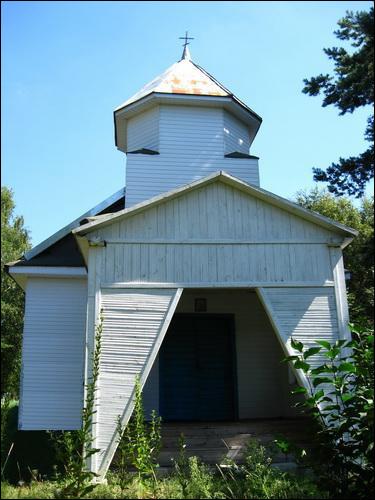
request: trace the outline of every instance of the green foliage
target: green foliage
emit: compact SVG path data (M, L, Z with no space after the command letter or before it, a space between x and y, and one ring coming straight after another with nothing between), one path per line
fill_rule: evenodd
M374 423L373 419L374 405L373 401L374 391L373 331L366 328L351 325L353 341L338 340L334 343L323 341L317 341L316 353L324 356L325 360L321 365L313 367L307 360L312 352L299 343L296 355L285 358L306 374L309 382L309 390L302 388L298 391L306 394L306 400L297 404L302 410L312 416L317 426L317 435L319 444L313 465L321 479L335 498L367 498L374 495L373 441ZM292 346L296 346L295 341Z
M311 96L316 96L321 92L325 95L322 106L334 105L339 108L341 115L366 105L374 105L374 67L373 63L374 55L374 11L372 6L369 11L347 12L345 17L338 21L339 29L334 33L340 40L351 41L351 45L356 49L350 53L343 48L335 47L323 50L327 56L334 61L335 65L334 69L335 77L321 74L308 80L304 80L305 85L303 92ZM347 194L359 197L363 195L366 184L374 175L373 145L374 133L374 119L372 114L368 119L365 134L365 138L372 144L365 152L356 157L340 158L338 163L334 163L324 171L318 168L314 168L314 180L328 182L328 190L337 195Z
M233 461L229 461L226 468L219 467L216 471L199 461L197 457L189 457L180 469L179 474L184 474L185 488L181 484L181 478L176 476L176 470L169 476L160 479L157 483L151 478L147 479L134 475L123 490L119 487L118 474L108 473L108 485L100 485L93 491L86 495L86 498L111 498L134 499L138 498L183 499L221 499L284 498L328 498L326 492L320 490L310 478L283 473L272 467L272 461L266 449L255 441L250 441L246 455L246 461L244 465L238 467ZM52 483L31 483L28 487L12 488L8 485L2 485L2 498L53 498L54 488Z
M351 279L347 284L350 313L352 322L361 322L365 319L369 324L373 324L374 316L374 198L362 199L359 209L348 199L344 197L338 198L323 190L315 188L308 192L301 191L296 194L296 202L302 206L356 229L359 233L352 243L343 250L345 267L351 272Z
M7 464L12 447L12 445L10 441L10 437L7 431L8 427L8 419L12 400L10 396L10 393L6 393L1 401L1 480L4 481L4 471Z
M160 450L161 444L161 418L156 415L155 411L152 412L150 426L145 421L142 397L142 391L139 379L137 376L135 385L134 406L132 417L124 431L118 421L117 427L119 436L123 436L119 444L120 460L123 464L122 467L129 466L133 466L137 471L140 482L150 477L156 480L155 468L158 467L156 460Z
M95 342L95 347L93 355L92 372L90 377L86 386L86 394L85 405L82 412L82 426L80 430L74 431L64 431L61 433L51 433L55 440L56 446L56 453L64 467L66 482L56 496L59 498L82 498L92 491L96 486L93 481L97 474L91 471L87 466L91 457L100 450L93 447L92 426L94 422L93 418L96 412L95 407L95 402L100 365L101 344L101 340L103 325L103 317L101 313L99 321L96 327Z
M128 471L129 460L128 453L128 441L122 438L125 429L122 426L121 422L121 418L122 417L118 416L117 421L117 427L118 445L116 454L117 460L116 459L118 481L122 494L123 494L125 490L131 479L131 476Z
M29 233L24 227L23 217L14 215L15 205L13 199L13 192L9 188L2 186L1 191L1 313L1 397L8 391L13 398L17 398L18 394L22 336L24 304L24 295L21 289L5 271L5 264L17 259L30 248Z
M54 476L54 466L56 463L56 456L53 444L48 431L21 431L17 430L18 422L18 400L12 400L6 413L2 443L4 452L2 465L3 471L3 480L9 481L10 483L15 484L19 481L29 482L35 474L32 471L38 470L38 474L45 478ZM2 412L2 418L4 418L4 412Z
M179 439L179 453L177 458L174 462L174 473L181 487L182 492L182 496L185 498L187 495L187 491L189 480L189 473L188 475L189 467L189 461L186 452L186 443L185 439L184 434L181 433Z
M255 498L328 498L327 492L320 490L311 480L306 477L284 473L277 469L272 467L272 459L269 451L255 440L250 440L247 447L246 458L244 465L239 466L234 463L229 461L225 468L220 467L219 470L223 479L223 484L220 490L225 493L225 498L229 498L233 499L244 498L248 499Z

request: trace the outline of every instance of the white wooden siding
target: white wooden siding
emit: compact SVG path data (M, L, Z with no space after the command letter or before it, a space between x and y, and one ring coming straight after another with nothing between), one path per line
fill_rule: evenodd
M297 217L218 181L159 205L127 219L92 233L103 238L108 242L104 252L104 272L102 279L104 283L124 282L197 283L237 282L302 283L311 282L320 284L333 279L328 246L334 236L332 232Z
M26 294L24 333L23 338L19 428L23 430L38 430L42 429L59 430L80 429L83 404L83 369L85 330L87 299L87 281L80 279L54 279L30 278L27 283Z
M101 450L96 461L96 469L105 472L111 460L117 445L116 426L116 417L121 416L125 426L132 410L134 385L136 376L140 376L141 384L145 383L181 293L175 290L146 290L102 289L101 304L103 315L102 352L100 362L100 374L98 384L98 407L96 433L97 433L96 446Z
M126 170L126 208L162 193L184 185L204 177L218 170L223 170L251 184L259 185L258 159L241 159L225 158L224 135L224 113L222 109L216 108L203 108L187 106L174 106L160 105L159 124L160 155L128 155Z
M325 340L331 343L339 339L338 317L335 299L335 291L333 287L316 287L297 289L287 287L282 289L264 288L259 291L268 314L275 327L275 332L278 336L286 354L297 354L291 346L291 338L303 343L306 348L317 347L316 340ZM321 352L310 357L308 362L313 368L322 365L327 360ZM305 375L298 369L297 374L304 385L309 390L310 386ZM318 387L318 389L324 388L330 389L329 385L325 384Z
M225 154L235 152L239 152L249 154L250 143L250 139L248 129L246 125L235 117L226 111L224 111L224 150Z
M127 151L135 151L139 149L150 149L155 151L159 151L159 109L158 106L129 119L127 129Z

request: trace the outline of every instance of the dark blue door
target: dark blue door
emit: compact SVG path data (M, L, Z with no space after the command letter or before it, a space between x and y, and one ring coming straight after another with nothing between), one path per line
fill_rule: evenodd
M164 420L231 420L235 418L235 403L236 399L234 353L234 338L233 317L229 315L189 314L175 314L162 345L160 352L160 414Z

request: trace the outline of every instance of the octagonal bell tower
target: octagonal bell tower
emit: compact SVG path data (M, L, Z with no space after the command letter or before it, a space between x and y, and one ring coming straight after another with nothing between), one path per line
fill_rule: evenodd
M259 185L258 158L250 154L250 148L260 126L262 119L201 67L191 60L189 49L185 43L182 58L153 80L115 110L114 114L116 147L127 155L126 180L126 208L153 197L199 179L217 171L222 170L253 185Z

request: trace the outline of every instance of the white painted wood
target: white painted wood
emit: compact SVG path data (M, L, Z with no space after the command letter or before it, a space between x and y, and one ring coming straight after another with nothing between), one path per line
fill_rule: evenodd
M127 151L129 152L138 150L143 148L158 151L159 149L159 110L158 106L151 109L133 117L128 120L127 129Z
M102 265L103 248L99 247L90 247L88 255L89 266L88 281L87 319L86 326L85 361L85 374L84 401L86 401L87 388L87 384L91 381L93 357L96 345L96 328L100 319L101 312L100 307L100 277ZM98 435L98 418L93 418L91 429L92 435L92 446L97 449ZM97 470L97 454L93 454L87 460L87 467L91 470ZM100 397L100 388L97 382L94 405L94 411L98 410L97 402Z
M98 460L92 464L101 475L105 475L117 446L116 418L120 415L123 425L127 424L133 410L134 386L136 376L140 377L141 386L144 386L182 292L182 290L150 290L102 289L101 302L104 320L103 324L102 345L100 368L98 406L97 446L101 450L98 455Z
M105 241L107 245L104 249L105 269L102 279L104 283L183 283L206 284L210 287L228 283L228 286L261 286L265 284L309 284L322 285L333 280L329 249L327 245L333 240L338 241L340 236L320 226L267 203L224 183L218 181L185 193L174 199L169 199L148 209L98 229L91 234Z
M174 201L178 198L181 199L181 195L190 193L192 191L219 182L233 188L254 198L256 203L259 201L269 205L271 210L277 208L291 215L295 215L300 226L306 221L310 222L319 227L326 229L334 234L339 235L341 243L341 248L347 246L358 233L358 231L310 210L304 208L290 201L254 185L251 185L231 175L224 171L217 171L203 178L154 197L129 208L119 211L115 214L109 214L102 219L88 223L71 231L75 234L84 235L101 228L111 225L114 221L122 221L135 215L146 211L168 201ZM211 208L208 203L207 210ZM337 245L336 240L332 244ZM257 218L254 222L259 223Z
M250 139L248 127L236 117L224 110L224 150L225 154L236 152L240 152L245 154L249 154L250 143Z
M25 307L25 316L22 355L22 367L19 424L20 430L70 430L80 428L83 403L84 339L87 299L87 281L82 279L54 279L30 278L27 283Z
M338 318L335 301L335 288L325 287L297 288L287 287L285 288L267 288L259 289L259 295L283 347L288 356L295 353L291 346L291 338L303 343L306 348L317 347L316 340L325 340L332 343L339 339L339 331ZM314 368L324 363L325 359L323 354L319 353L309 357L309 362ZM305 387L309 389L309 384L303 373L299 369L296 374Z
M214 289L218 288L239 289L245 289L261 287L264 288L278 288L276 287L284 288L291 287L295 288L328 287L335 287L334 281L327 281L323 282L284 282L280 283L260 282L210 282L168 282L164 283L156 282L123 282L103 283L103 288L191 288L210 288Z
M224 131L224 110L217 108L210 108L160 105L159 137L160 149L160 155L128 155L126 170L126 207L130 207L138 203L160 194L202 178L218 170L224 170L250 184L259 185L258 159L245 159L225 158Z
M351 340L352 338L349 326L349 312L346 288L344 264L342 252L341 248L330 248L331 264L333 269L333 273L335 288L335 296L337 313L339 334L340 339L347 340ZM349 356L351 353L351 348L343 348L343 356Z
M114 247L108 246L105 251L105 274L102 280L107 283L161 283L207 284L211 286L221 286L226 283L230 286L253 286L257 284L277 284L294 283L302 285L306 283L322 285L331 280L328 250L325 246L313 245L259 245L159 245L150 244L142 246L143 255L147 262L147 269L141 270L140 265L132 265L138 253L139 244L124 245L123 251L116 263L116 276L113 275L114 257L114 250L121 250L120 244ZM297 267L292 267L289 262L292 250L297 263ZM309 260L311 265L305 266L307 251L311 256Z
M306 240L293 240L279 241L275 240L263 241L256 241L236 239L223 239L219 240L211 239L187 239L183 240L171 239L158 239L152 238L152 245L171 245L169 244L178 245L203 245L207 244L224 245L254 245L275 244L282 245L284 244L289 245L294 244L292 245L306 244ZM111 244L146 244L150 243L150 239L113 239L107 238L102 240L106 245ZM309 241L309 245L315 245L313 244L331 246L331 245L327 238L326 240ZM237 218L235 222L240 224L241 219Z
M9 268L9 273L12 275L23 275L35 277L49 277L72 278L81 278L87 276L87 270L83 267L59 267L27 266L13 266Z
M69 279L76 278L81 279L87 276L86 268L82 267L66 267L62 266L60 267L26 266L8 266L9 273L20 286L24 290L26 290L27 282L29 277L36 278L36 277L51 278L65 278Z

